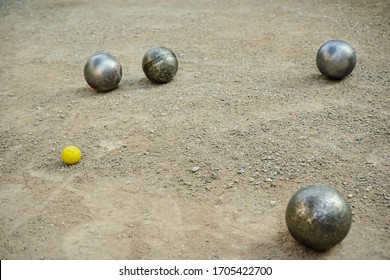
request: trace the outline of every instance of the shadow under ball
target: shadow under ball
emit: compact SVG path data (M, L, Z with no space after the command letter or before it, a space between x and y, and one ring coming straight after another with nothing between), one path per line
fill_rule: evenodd
M356 62L356 55L355 51L352 46L345 42L340 40L331 40L322 45L318 51L316 57L316 62L318 70L325 76L330 79L335 80L340 80L344 78L350 74L353 70L355 66Z
M153 82L161 84L170 82L176 74L178 70L178 61L175 54L169 49L164 47L157 47L149 49L147 53L143 56L142 67L144 72L147 78Z
M297 191L291 198L288 204L285 217L287 226L290 233L294 238L303 245L318 251L325 251L340 243L347 235L350 229L352 221L352 212L349 204L342 194L330 186L317 184L307 186Z
M100 92L104 92L109 91L117 87L122 77L122 68L120 63L115 57L110 54L104 53L98 53L89 58L84 68L84 75L85 79L90 86L96 90Z

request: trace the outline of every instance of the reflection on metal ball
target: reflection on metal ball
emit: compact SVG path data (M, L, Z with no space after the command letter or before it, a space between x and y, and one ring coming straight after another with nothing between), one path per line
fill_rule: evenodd
M297 241L306 246L318 251L325 251L339 243L346 237L350 229L352 221L352 212L349 204L342 194L330 186L317 184L307 186L299 190L293 195L288 204L286 211L286 222L289 232Z
M100 92L104 92L109 91L117 87L122 77L122 68L120 63L115 57L110 54L104 53L98 53L89 58L84 68L84 75L85 79L90 86L96 90Z
M345 42L340 40L331 40L322 45L318 51L316 57L316 61L317 67L322 74L328 78L334 80L340 80L344 78L350 74L353 70L355 66L356 62L356 55L355 51L352 46Z
M142 63L142 67L144 72L148 79L156 83L162 84L170 82L176 74L178 70L178 61L174 53L170 49L162 47L157 47L151 49L144 55Z

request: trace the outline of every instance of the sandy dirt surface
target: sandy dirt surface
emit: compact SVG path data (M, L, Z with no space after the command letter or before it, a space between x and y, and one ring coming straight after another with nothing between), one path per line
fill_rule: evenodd
M0 259L390 259L390 178L390 1L312 1L308 0L218 1L159 1L1 0L0 5L0 79ZM343 242L325 253L318 253L297 244L288 232L284 217L288 200L299 188L312 183L331 184L346 196L353 210L353 222L351 230ZM332 82L320 75L315 63L315 55L321 45L330 39L343 39L356 49L357 64L352 74L340 82ZM118 88L107 93L96 93L84 81L83 68L88 58L96 52L107 52L116 56L123 66L123 77ZM146 79L141 66L142 57L148 49L157 46L172 48L179 60L179 70L173 81L164 85L154 85ZM83 151L83 159L78 165L66 166L59 155L67 145L76 145Z

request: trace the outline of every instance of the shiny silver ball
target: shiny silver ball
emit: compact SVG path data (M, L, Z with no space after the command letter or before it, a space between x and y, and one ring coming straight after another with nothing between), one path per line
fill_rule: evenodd
M142 67L144 72L148 79L153 82L161 84L170 82L176 74L178 70L178 61L175 54L169 49L164 47L158 47L147 50L149 51L144 55L142 63Z
M322 45L318 51L316 57L316 61L317 67L322 74L328 78L334 80L340 80L344 78L350 74L353 70L355 66L356 62L356 55L355 51L352 46L345 42L340 40L331 40Z
M120 63L115 57L110 54L104 53L98 53L89 58L84 68L84 76L86 81L91 87L100 92L104 92L109 91L117 87L122 77L122 68Z
M286 223L289 231L292 236L303 245L318 251L325 251L339 243L346 237L350 229L352 221L352 212L349 204L342 194L335 189L329 186L316 184L307 186L299 190L293 195L288 204L286 211Z

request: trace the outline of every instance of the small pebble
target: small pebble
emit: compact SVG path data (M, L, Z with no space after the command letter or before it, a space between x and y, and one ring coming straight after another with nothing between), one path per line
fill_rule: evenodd
M194 173L198 171L199 171L200 167L198 166L196 166L192 168L192 172L194 172Z
M244 174L245 170L244 172L244 169L239 169L237 172L237 174L241 174L239 175Z
M277 201L270 200L269 203L271 206L275 206L277 203Z

